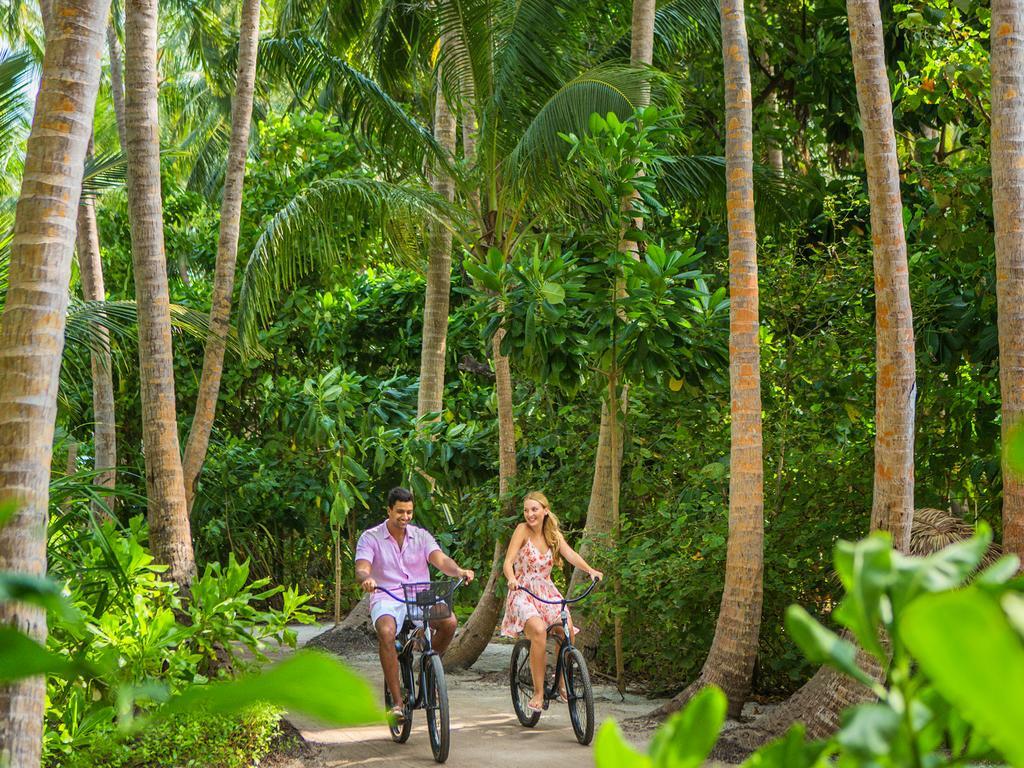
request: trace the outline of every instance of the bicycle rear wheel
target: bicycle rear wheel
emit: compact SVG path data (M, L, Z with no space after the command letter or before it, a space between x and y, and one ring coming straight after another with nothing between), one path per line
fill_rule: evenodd
M409 681L411 675L407 666L406 660L400 657L399 679L405 704L405 718L400 722L395 722L389 719L389 729L393 740L397 743L403 743L408 740L412 727L412 714ZM385 682L384 687L385 710L390 713L394 700Z
M448 758L450 746L450 715L445 676L440 656L432 654L425 668L423 680L428 731L435 762L444 763Z
M534 694L534 689L529 660L530 650L530 641L525 638L516 643L513 649L510 666L510 687L512 700L515 712L520 723L526 727L534 727L539 720L541 713L532 711L526 706Z
M594 707L592 687L586 662L581 652L575 647L566 650L564 657L564 674L570 719L575 734L580 744L587 745L592 741L594 733Z

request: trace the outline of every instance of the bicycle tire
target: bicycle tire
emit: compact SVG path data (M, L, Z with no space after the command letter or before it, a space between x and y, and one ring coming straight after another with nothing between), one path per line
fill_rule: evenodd
M435 762L443 763L447 760L450 748L450 716L445 675L440 656L432 654L426 666L423 683L428 732Z
M593 739L595 726L593 692L586 661L579 649L573 647L564 651L564 676L570 719L574 732L579 743L583 745L589 745Z
M540 719L540 712L535 712L528 709L527 704L534 694L533 682L529 664L530 640L524 639L517 642L512 653L510 667L510 689L514 709L520 723L525 727L534 727Z
M413 712L410 706L410 692L408 684L408 670L400 658L399 680L405 703L405 717L401 723L395 723L389 719L389 731L394 742L403 743L407 741L411 733ZM385 711L390 712L393 702L390 691L385 682L384 692Z

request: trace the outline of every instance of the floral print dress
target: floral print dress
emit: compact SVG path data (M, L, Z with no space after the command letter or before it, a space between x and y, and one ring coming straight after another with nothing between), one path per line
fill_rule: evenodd
M553 554L550 549L542 554L528 538L518 551L513 567L519 583L544 599L553 600L560 600L562 596L550 577L553 564ZM529 619L538 616L549 626L560 622L560 606L543 603L522 590L510 590L507 598L505 614L501 626L501 635L516 638L523 630L524 626Z

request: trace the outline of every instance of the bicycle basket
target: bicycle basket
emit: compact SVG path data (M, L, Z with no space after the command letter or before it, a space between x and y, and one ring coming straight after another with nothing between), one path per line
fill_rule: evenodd
M407 602L409 618L414 621L430 621L447 618L452 614L452 583L448 581L432 581L427 582L403 584L404 595Z

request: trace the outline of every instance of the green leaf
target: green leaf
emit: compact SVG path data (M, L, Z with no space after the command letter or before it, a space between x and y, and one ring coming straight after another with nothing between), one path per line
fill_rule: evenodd
M0 529L13 517L17 510L17 503L13 500L10 500L0 503Z
M43 674L68 675L74 673L75 667L71 662L49 651L32 639L10 626L0 626L0 682L9 682Z
M17 601L42 607L58 615L69 624L78 625L82 620L81 614L62 593L60 586L46 577L10 572L0 572L0 601Z
M205 708L214 713L231 712L246 708L256 701L262 701L311 716L332 725L358 725L384 722L384 715L377 704L377 698L366 682L339 662L324 654L313 651L300 651L288 659L260 674L228 682L193 687L170 701L161 711L162 715Z
M887 604L886 591L895 578L891 543L887 534L877 532L856 543L841 541L836 546L834 558L836 570L846 590L846 595L833 613L835 620L852 631L862 647L884 663L887 656L879 641L879 631L883 614L883 603Z
M822 625L804 609L797 605L790 605L785 614L785 627L809 661L816 664L827 664L843 672L868 686L872 686L875 681L856 664L857 649L854 645Z
M544 299L550 303L555 305L562 304L565 298L565 289L559 284L551 282L544 282L541 288L541 293Z
M879 703L872 703L857 706L846 711L843 717L843 725L836 738L838 743L846 750L862 758L871 758L889 754L892 750L892 743L898 737L900 729L900 715L888 705Z
M995 597L975 587L961 590L921 596L905 609L899 624L899 634L922 670L946 699L1014 765L1024 765L1024 730L1019 725L1024 722L1024 641L1014 630Z
M952 544L926 557L908 557L893 552L893 563L899 576L892 585L890 591L894 608L897 612L922 592L934 593L956 588L962 585L969 575L976 570L988 549L992 539L991 530L982 522L973 538Z
M805 727L801 722L793 726L785 735L760 748L741 764L741 768L808 768L819 765L827 765L825 749L826 742L805 743Z
M1010 470L1019 475L1024 475L1024 422L1010 430L1005 448L1006 454L1006 461Z
M649 751L655 768L699 768L704 762L716 742L725 717L728 702L724 693L714 685L703 689L694 696L684 709L674 715L654 734Z
M594 745L594 756L595 768L651 768L652 764L650 757L637 751L627 742L617 724L614 720L608 720L599 728Z

